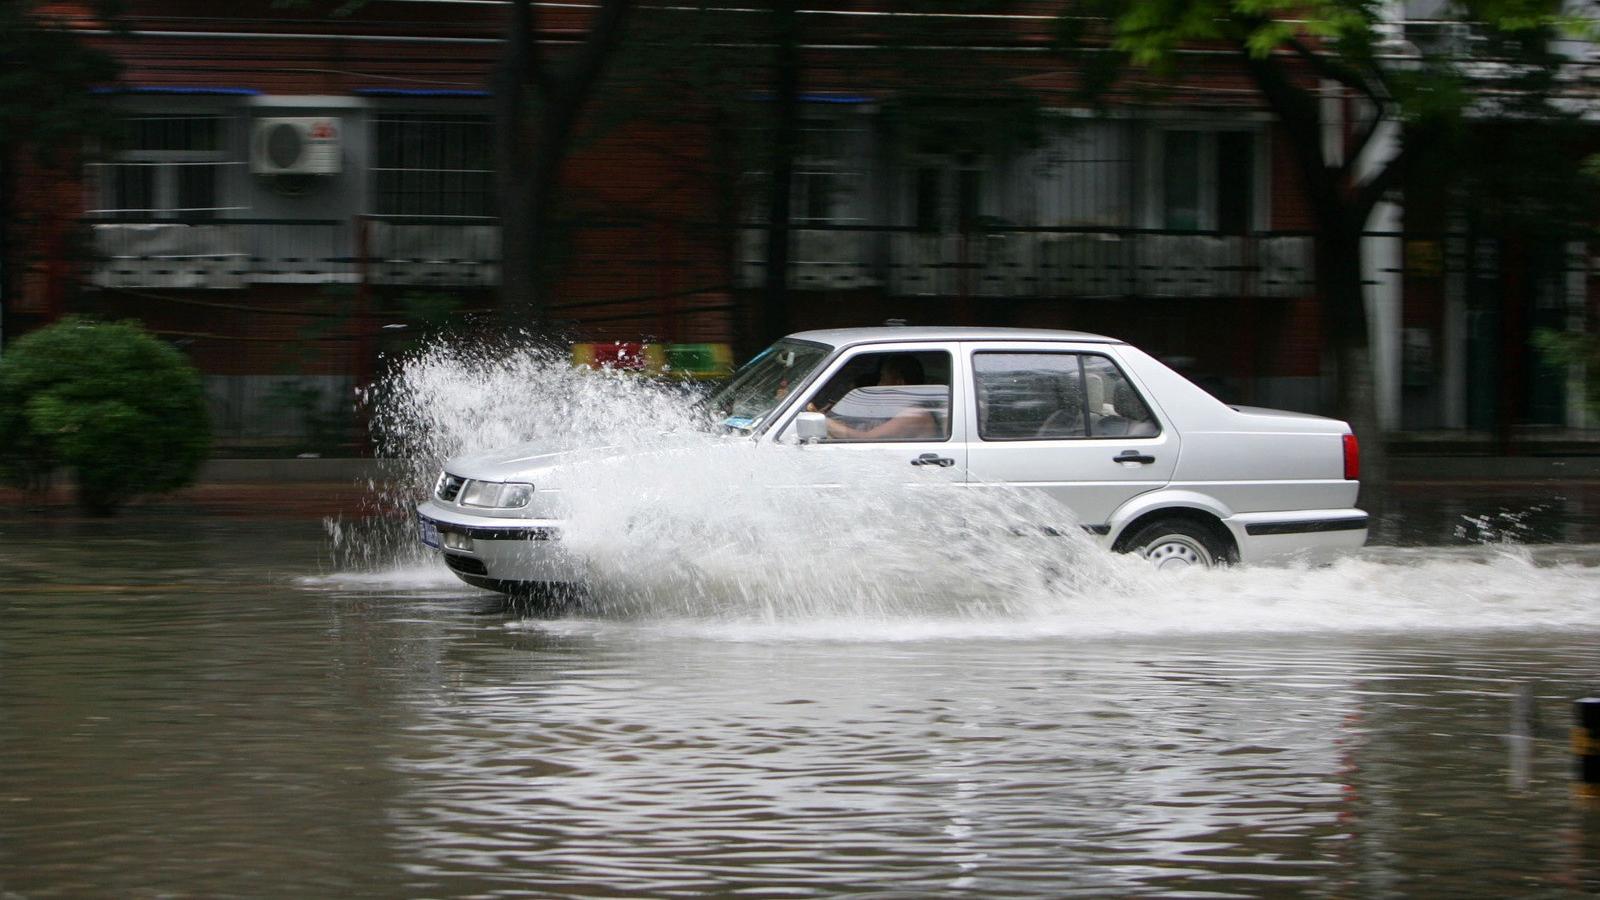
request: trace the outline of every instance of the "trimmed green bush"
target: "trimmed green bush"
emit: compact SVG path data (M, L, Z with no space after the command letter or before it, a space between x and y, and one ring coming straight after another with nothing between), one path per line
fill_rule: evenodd
M70 317L16 340L0 357L0 478L23 489L45 485L54 469L67 468L75 475L80 506L96 515L108 515L134 496L174 490L192 482L211 443L204 394L198 372L178 351L147 333L136 322L104 323Z

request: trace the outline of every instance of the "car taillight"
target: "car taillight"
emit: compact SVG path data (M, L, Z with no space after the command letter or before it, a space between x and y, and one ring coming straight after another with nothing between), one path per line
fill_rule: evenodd
M1359 446L1357 438L1354 434L1344 434L1343 442L1344 478L1348 480L1358 480L1360 472L1360 461Z

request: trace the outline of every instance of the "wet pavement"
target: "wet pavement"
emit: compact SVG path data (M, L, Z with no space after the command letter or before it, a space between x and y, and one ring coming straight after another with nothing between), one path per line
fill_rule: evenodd
M662 616L589 611L558 620L530 618L402 553L364 566L335 554L322 517L359 518L369 501L351 485L209 486L105 520L0 506L0 896L837 896L1590 896L1600 891L1600 807L1575 799L1566 731L1569 701L1600 690L1600 485L1576 483L1399 485L1376 530L1384 545L1333 568L1240 571L1150 583L1134 596L1059 597L1059 605L984 615L928 597L892 616L773 617L721 606ZM1512 697L1529 683L1539 719L1519 738Z

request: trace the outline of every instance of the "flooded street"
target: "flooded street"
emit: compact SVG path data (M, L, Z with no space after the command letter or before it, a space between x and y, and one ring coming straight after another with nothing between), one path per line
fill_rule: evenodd
M1600 550L1582 509L1564 508L1557 533L1580 541L1507 548L1440 536L1465 516L1496 516L1494 498L1472 506L1424 506L1392 546L1327 569L1248 569L1148 582L1134 595L1077 587L1077 598L988 610L924 596L896 607L783 614L772 605L530 618L460 585L438 564L342 568L319 522L140 511L114 521L8 516L0 550L0 896L512 896L940 894L979 896L1580 896L1600 891L1600 810L1574 800L1567 733L1570 700L1600 691ZM1531 738L1510 737L1513 691L1531 682L1540 719Z

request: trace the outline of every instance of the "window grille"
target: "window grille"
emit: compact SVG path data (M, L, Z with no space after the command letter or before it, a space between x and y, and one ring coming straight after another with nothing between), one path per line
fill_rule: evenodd
M381 216L414 216L479 218L495 216L495 174L492 162L491 124L488 117L386 114L375 119L375 162L373 173L373 214Z
M793 210L795 223L838 224L865 222L856 199L863 194L865 174L861 169L862 149L858 144L862 131L835 120L810 119L803 122L801 132L801 151L795 165Z
M142 115L125 118L124 141L116 146L110 160L89 164L98 177L101 208L88 210L90 214L115 218L210 219L223 212L242 208L223 205L224 174L228 167L244 165L243 161L229 158L227 135L228 118L220 115Z
M1045 146L1028 161L1032 164L1013 166L1008 173L1012 212L1002 213L1017 221L1045 226L1080 227L1123 227L1136 225L1137 155L1129 123L1073 119L1051 132Z
M865 223L867 135L861 126L840 120L811 118L801 122L799 147L795 157L791 188L791 221L797 226L855 224ZM764 170L749 170L742 179L750 223L766 222L766 196L768 173Z

